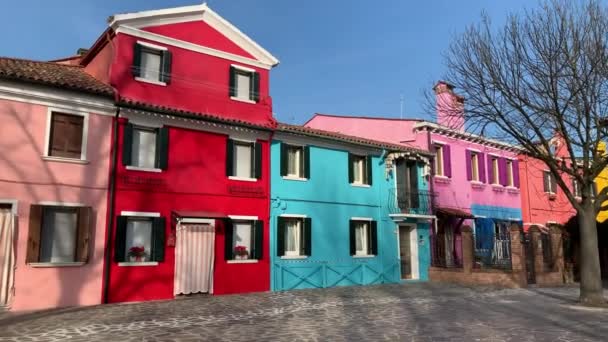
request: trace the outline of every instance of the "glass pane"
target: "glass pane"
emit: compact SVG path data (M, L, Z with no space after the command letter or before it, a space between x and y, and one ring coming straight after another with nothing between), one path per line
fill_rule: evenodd
M151 80L158 81L160 80L160 74L161 58L160 53L156 53L144 51L141 57L141 70L140 77Z
M367 253L367 224L362 222L360 222L355 224L355 236L356 254L359 255L366 255Z
M235 172L235 176L239 177L250 178L252 177L252 149L251 145L247 144L235 144L234 162Z
M290 147L288 150L288 167L287 174L291 176L301 177L300 171L301 155L301 148L297 147Z
M152 130L135 129L133 133L132 158L132 165L138 167L151 168L155 168L156 148L156 132Z
M43 224L41 238L41 243L40 262L75 262L75 257L77 222L77 212L73 209L44 209Z
M441 146L437 146L436 148L435 167L435 174L441 176L443 176L443 151Z
M152 241L152 221L143 219L139 220L135 219L133 220L129 220L126 231L126 249L125 251L128 259L132 256L136 258L139 256L141 261L148 260L151 255Z
M359 157L355 157L354 161L353 170L354 182L357 183L363 183L363 171L364 173L363 164L363 159Z
M285 244L285 255L299 255L300 239L300 221L295 219L287 221L286 227Z
M235 257L239 256L244 257L250 257L252 249L252 235L251 237L252 229L252 222L238 222L234 224L233 244L232 244Z
M250 99L250 74L247 74L237 73L236 81L237 85L237 97L243 99Z

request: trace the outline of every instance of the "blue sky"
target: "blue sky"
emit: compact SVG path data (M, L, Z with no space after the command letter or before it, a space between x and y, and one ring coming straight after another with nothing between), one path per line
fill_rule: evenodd
M444 71L442 55L453 36L464 30L465 26L478 21L482 9L486 10L496 23L501 23L509 12L520 10L523 6L534 6L536 2L520 0L501 1L485 0L450 1L446 0L418 1L387 0L383 1L311 0L303 1L287 0L212 0L207 2L216 11L276 56L282 63L271 72L271 93L277 118L282 121L292 123L304 123L314 112L392 117L400 117L400 95L404 97L404 117L429 117L424 109L422 92L440 78ZM20 0L3 3L0 14L1 56L46 60L71 55L80 47L89 47L106 27L106 18L112 14L195 4L200 0Z

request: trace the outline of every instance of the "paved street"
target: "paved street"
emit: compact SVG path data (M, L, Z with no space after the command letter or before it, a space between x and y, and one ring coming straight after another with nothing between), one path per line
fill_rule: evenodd
M282 341L306 340L331 341L379 340L436 341L605 341L608 334L608 309L583 308L574 304L579 291L575 288L499 290L484 288L471 289L438 284L413 284L353 287L244 295L207 297L202 296L170 301L101 306L48 312L22 316L11 316L0 319L0 341L254 341L259 340Z

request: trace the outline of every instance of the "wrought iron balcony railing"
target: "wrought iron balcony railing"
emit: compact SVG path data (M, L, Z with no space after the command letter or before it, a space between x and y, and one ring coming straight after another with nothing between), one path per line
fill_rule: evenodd
M433 214L435 198L434 193L426 190L409 190L403 191L392 187L389 191L388 196L389 210L390 214L408 214L429 215Z

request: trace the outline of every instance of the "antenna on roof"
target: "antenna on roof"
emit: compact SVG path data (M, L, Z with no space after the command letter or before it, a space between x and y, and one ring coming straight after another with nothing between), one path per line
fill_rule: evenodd
M403 94L400 94L400 119L403 119L404 107L404 98Z

